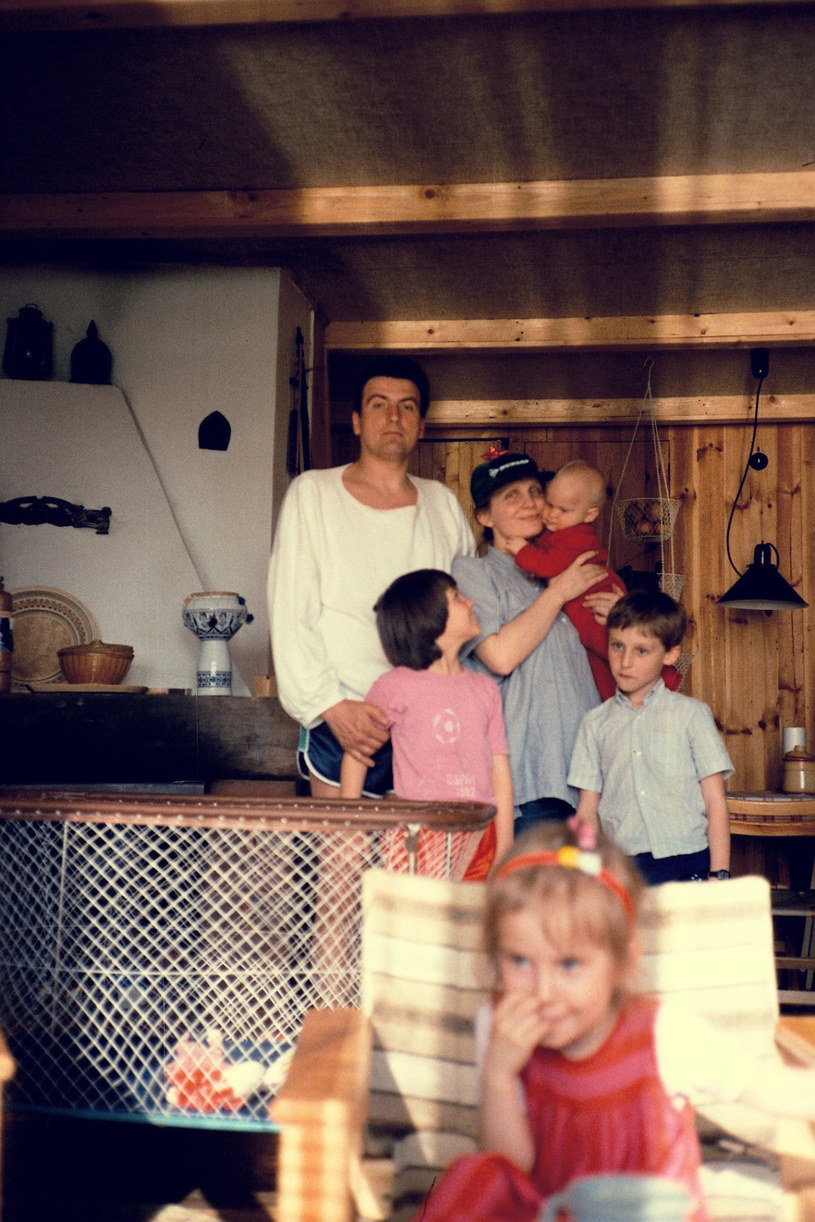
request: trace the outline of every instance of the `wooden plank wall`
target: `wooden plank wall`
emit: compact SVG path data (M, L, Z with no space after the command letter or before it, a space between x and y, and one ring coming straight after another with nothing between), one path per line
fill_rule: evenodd
M804 612L748 612L718 608L715 601L737 579L726 558L725 535L728 518L749 451L750 428L713 423L697 426L667 425L660 427L660 443L672 496L682 501L672 541L675 571L688 575L682 598L690 619L684 649L694 655L683 690L709 703L725 737L735 770L729 789L754 791L778 789L781 778L781 726L806 725L810 747L815 743L815 605ZM730 551L740 571L751 561L754 545L763 540L774 543L780 554L780 570L810 604L815 604L813 544L815 537L815 481L813 475L815 424L759 425L758 443L770 460L766 471L749 473L733 519ZM621 486L620 482L634 427L527 427L503 432L444 427L443 433L429 422L427 440L421 445L416 467L417 473L442 479L453 487L469 513L469 473L482 458L489 440L501 440L513 449L525 449L544 467L553 468L577 456L599 467L618 496L655 495L656 467L651 433L640 428ZM663 558L659 546L625 541L616 520L611 533L613 565L653 570L656 560L671 568L670 543ZM610 515L608 508L601 524L601 537L607 540Z

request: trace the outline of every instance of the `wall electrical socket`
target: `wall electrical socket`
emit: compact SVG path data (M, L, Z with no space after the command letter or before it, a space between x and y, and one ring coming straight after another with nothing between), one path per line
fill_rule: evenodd
M751 369L752 375L755 379L762 380L767 377L769 370L769 350L766 348L753 348L751 351Z

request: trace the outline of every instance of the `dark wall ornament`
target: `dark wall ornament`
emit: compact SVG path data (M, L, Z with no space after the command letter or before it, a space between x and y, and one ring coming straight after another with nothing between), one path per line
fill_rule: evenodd
M221 412L216 410L211 413L201 421L198 431L198 444L200 449L226 451L231 438L231 426L228 420Z
M62 527L69 526L76 528L92 528L99 534L109 534L111 510L108 506L98 510L88 509L59 498L51 497L24 496L0 503L0 522L15 525L34 525L49 524Z
M106 385L111 383L112 357L109 347L99 338L95 321L91 319L85 338L79 341L72 350L70 363L71 375L70 379L72 383Z

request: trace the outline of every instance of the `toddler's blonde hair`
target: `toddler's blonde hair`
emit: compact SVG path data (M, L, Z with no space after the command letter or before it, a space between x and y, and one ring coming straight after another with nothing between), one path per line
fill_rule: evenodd
M638 912L645 883L633 863L613 842L598 833L596 850L603 865L622 886L631 898L634 916L629 916L620 898L596 876L581 869L558 864L520 866L505 877L489 883L483 930L484 946L497 978L500 947L500 923L504 915L534 904L540 913L542 936L553 945L568 951L577 939L586 939L609 950L622 969L629 961ZM501 866L529 853L556 852L565 846L577 847L576 835L565 822L541 822L519 836L502 859Z

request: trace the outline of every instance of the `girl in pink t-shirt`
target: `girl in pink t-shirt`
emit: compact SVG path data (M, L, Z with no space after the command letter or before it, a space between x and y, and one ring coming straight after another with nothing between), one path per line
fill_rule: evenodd
M512 842L514 809L507 747L499 688L491 677L463 669L459 659L459 649L481 631L472 600L463 597L449 573L425 568L401 576L388 587L374 608L384 652L394 668L375 681L365 699L381 708L388 721L393 747L394 790L398 798L426 801L475 801L493 803L498 811L469 864L465 878L485 878L496 855L502 855ZM366 768L346 752L342 762L340 796L355 799L362 794Z

